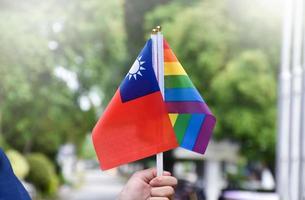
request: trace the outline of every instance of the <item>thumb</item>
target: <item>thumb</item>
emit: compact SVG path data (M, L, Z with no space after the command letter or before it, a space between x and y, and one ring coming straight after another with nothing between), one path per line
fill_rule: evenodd
M143 180L148 183L154 178L157 177L157 172L156 168L150 168L148 169L142 170L135 173L134 176L135 176ZM171 174L170 172L164 171L163 174L163 176L170 176Z
M139 171L134 174L134 176L141 179L142 180L143 180L148 183L155 177L156 177L156 169L154 168L149 168L151 169L147 169Z

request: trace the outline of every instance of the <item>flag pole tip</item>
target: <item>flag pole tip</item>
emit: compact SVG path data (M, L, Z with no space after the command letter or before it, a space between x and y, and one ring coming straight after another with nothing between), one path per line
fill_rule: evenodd
M157 29L153 28L155 29L152 29L152 32L150 33L155 34L158 32Z
M157 32L161 32L162 29L160 25L156 26L156 28Z

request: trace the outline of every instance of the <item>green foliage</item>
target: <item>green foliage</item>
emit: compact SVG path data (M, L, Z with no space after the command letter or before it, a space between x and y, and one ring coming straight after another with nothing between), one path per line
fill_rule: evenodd
M113 94L123 75L128 69L124 64L127 54L125 44L126 40L123 17L123 5L121 1L104 1L102 4L100 1L92 0L85 1L77 0L71 2L65 7L59 7L58 10L64 18L64 28L60 33L52 35L52 39L59 42L60 48L55 51L53 55L58 61L58 65L63 66L77 73L79 84L78 95L87 95L90 90L95 88L101 97L105 97L106 102L112 96L103 94Z
M59 180L55 172L55 168L53 164L47 157L42 154L38 153L32 153L34 154L29 154L27 157L28 162L30 166L30 170L29 174L26 178L26 180L34 184L37 189L45 195L49 195L48 196L56 194L59 184Z
M84 159L96 159L96 155L92 141L91 134L88 134L85 139L81 147L81 151L80 156Z
M275 138L274 134L275 126L274 120L275 116L276 86L274 76L266 57L261 51L245 51L239 56L232 60L226 67L213 81L211 86L216 105L213 110L217 116L219 116L217 135L223 137L221 131L226 130L230 138L240 142L243 152L247 154L249 159L272 158Z
M60 2L56 0L45 1L31 0L25 1L5 0L0 2L0 75L0 142L1 148L6 143L21 152L41 152L53 159L59 146L66 142L72 142L81 147L86 134L91 131L100 108L90 99L90 108L85 111L80 108L80 97L87 97L93 92L100 97L103 107L108 102L138 51L142 46L152 27L158 24L162 25L164 34L187 72L214 112L218 120L215 137L217 139L229 138L239 142L245 156L267 160L274 157L275 107L276 68L278 64L280 29L280 13L263 0L254 1L246 0L159 0L155 1L129 0L124 1L70 0ZM54 75L54 70L59 66L75 74L78 82L78 87L74 89L67 87L67 82ZM157 5L156 9L146 13Z
M72 142L79 146L88 132L92 129L96 119L96 109L91 101L91 108L85 111L80 108L79 101L80 97L87 96L94 90L102 99L105 104L112 95L105 95L113 92L122 76L126 56L125 43L125 33L123 27L122 1L107 1L103 3L93 0L85 1L68 1L62 4L55 0L47 1L40 1L32 0L25 2L5 1L0 5L0 29L1 33L0 42L0 72L1 76L0 83L0 131L6 141L14 148L22 152L42 152L53 159L60 145L66 142ZM54 75L54 71L58 65L76 74L79 87L74 90L67 87L67 83ZM56 48L49 46L55 42Z
M0 73L3 77L0 81L0 99L1 103L0 108L2 116L1 124L4 138L13 147L23 152L38 150L49 155L54 155L59 145L66 135L77 122L68 120L64 122L63 118L69 118L80 115L80 110L74 99L73 93L69 90L63 82L54 76L53 72L55 63L51 56L48 48L48 36L42 32L47 31L45 26L51 16L45 10L49 5L49 3L37 3L33 12L29 12L28 2L15 4L9 1L7 6L0 14L0 29L1 33L0 44ZM69 112L73 109L73 113ZM57 128L55 132L54 127Z
M266 160L271 166L274 162L276 95L276 70L279 62L280 30L281 14L272 7L259 0L254 4L249 0L242 1L238 0L193 1L189 4L176 0L165 6L161 6L146 15L146 26L147 32L154 24L160 24L163 28L164 35L197 88L198 88L216 116L217 120L216 130L214 135L214 139L231 139L241 144L241 152L249 159Z
M5 152L8 158L9 159L12 166L13 170L15 174L18 178L23 179L28 175L29 171L29 165L25 157L18 152L19 151L13 150L9 150Z
M163 18L165 20L160 23L163 27L164 35L194 83L198 87L200 91L205 91L204 95L208 102L210 98L209 89L211 79L222 69L227 61L230 54L229 48L234 38L234 32L235 28L230 20L228 20L227 9L225 1L201 1L185 8L184 4L178 3L169 4L167 7L161 7L147 16L147 27L158 22Z
M0 148L4 150L8 149L9 147L5 139L1 133L0 134Z
M129 67L134 61L140 50L149 36L152 28L156 26L154 25L150 27L148 33L144 28L145 17L146 13L150 11L159 5L164 5L172 0L155 0L151 1L135 0L124 0L124 14L125 30L127 34L128 40L126 40L128 51L127 63ZM147 37L144 37L145 34Z

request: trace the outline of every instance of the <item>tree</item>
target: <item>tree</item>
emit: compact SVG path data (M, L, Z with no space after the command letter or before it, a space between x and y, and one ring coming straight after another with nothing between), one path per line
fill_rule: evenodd
M246 157L266 161L272 166L274 159L275 129L275 106L276 74L279 57L280 25L280 13L270 7L264 6L263 1L259 1L254 4L250 1L231 0L223 1L194 1L189 4L177 0L165 6L161 6L146 15L146 26L147 30L153 24L158 23L162 25L164 35L197 88L198 88L216 116L217 120L216 130L214 135L214 139L230 139L241 144L241 151Z
M242 153L246 155L249 160L262 160L272 164L274 160L275 130L276 103L276 82L274 78L272 69L265 54L260 51L255 51L245 51L228 63L225 69L215 77L211 85L212 89L213 98L215 98L215 105L213 110L218 118L217 134L222 137L227 134L234 140L238 142L241 146Z
M101 88L101 93L108 97L107 91L114 90L113 84L120 78L116 74L122 74L120 70L114 72L113 67L117 65L123 69L121 64L125 57L124 38L121 29L121 15L117 12L111 12L112 8L118 4L110 2L106 5L100 4L96 1L85 2L79 1L67 1L67 9L56 1L41 2L41 1L32 0L26 2L2 1L0 27L1 34L0 43L0 72L1 76L0 83L0 109L2 116L1 127L3 136L12 147L24 152L38 151L53 156L61 144L68 141L80 144L87 133L92 129L96 119L96 109L92 107L86 111L80 109L79 98L87 93L95 86ZM57 77L54 72L57 66L61 66L77 74L79 87L74 90L67 87L67 82ZM107 12L111 14L106 15L110 18L105 19L103 14ZM78 15L78 11L84 15ZM48 11L52 7L52 12Z
M235 28L230 20L228 20L226 4L222 1L204 1L200 2L195 2L192 4L187 4L179 2L174 2L166 6L160 8L147 15L147 28L150 24L159 23L163 26L163 31L164 35L194 83L200 91L205 91L204 96L209 103L211 100L209 92L210 92L209 86L212 79L215 75L224 68L224 66L230 57L230 46L234 38Z
M126 33L128 38L127 43L127 47L129 51L129 55L128 62L130 66L134 60L133 59L137 56L139 51L143 46L145 42L145 36L147 36L151 29L157 25L158 24L153 24L153 25L149 27L149 31L147 33L144 27L145 14L150 11L155 7L159 5L162 5L169 2L171 0L156 0L152 1L134 0L125 0L124 5L124 21Z
M90 0L85 2L80 0L75 1L69 0L66 5L57 7L59 17L55 18L53 22L53 26L59 24L63 29L59 32L53 32L50 37L53 40L58 42L58 46L53 55L57 65L62 66L76 73L79 83L79 87L76 92L78 96L87 95L94 88L101 98L105 97L104 106L108 102L125 73L127 72L128 68L125 64L127 54L126 45L126 38L123 17L123 3L120 1L106 1L102 3L100 1Z

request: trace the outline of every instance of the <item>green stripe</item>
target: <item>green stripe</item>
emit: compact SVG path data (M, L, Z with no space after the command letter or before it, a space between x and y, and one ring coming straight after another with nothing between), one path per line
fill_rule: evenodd
M168 76L164 76L165 80L165 88L194 88L194 86L188 76L184 75L172 75Z
M179 143L180 145L182 141L187 128L191 117L191 114L179 114L175 123L174 128L175 133L178 141Z

